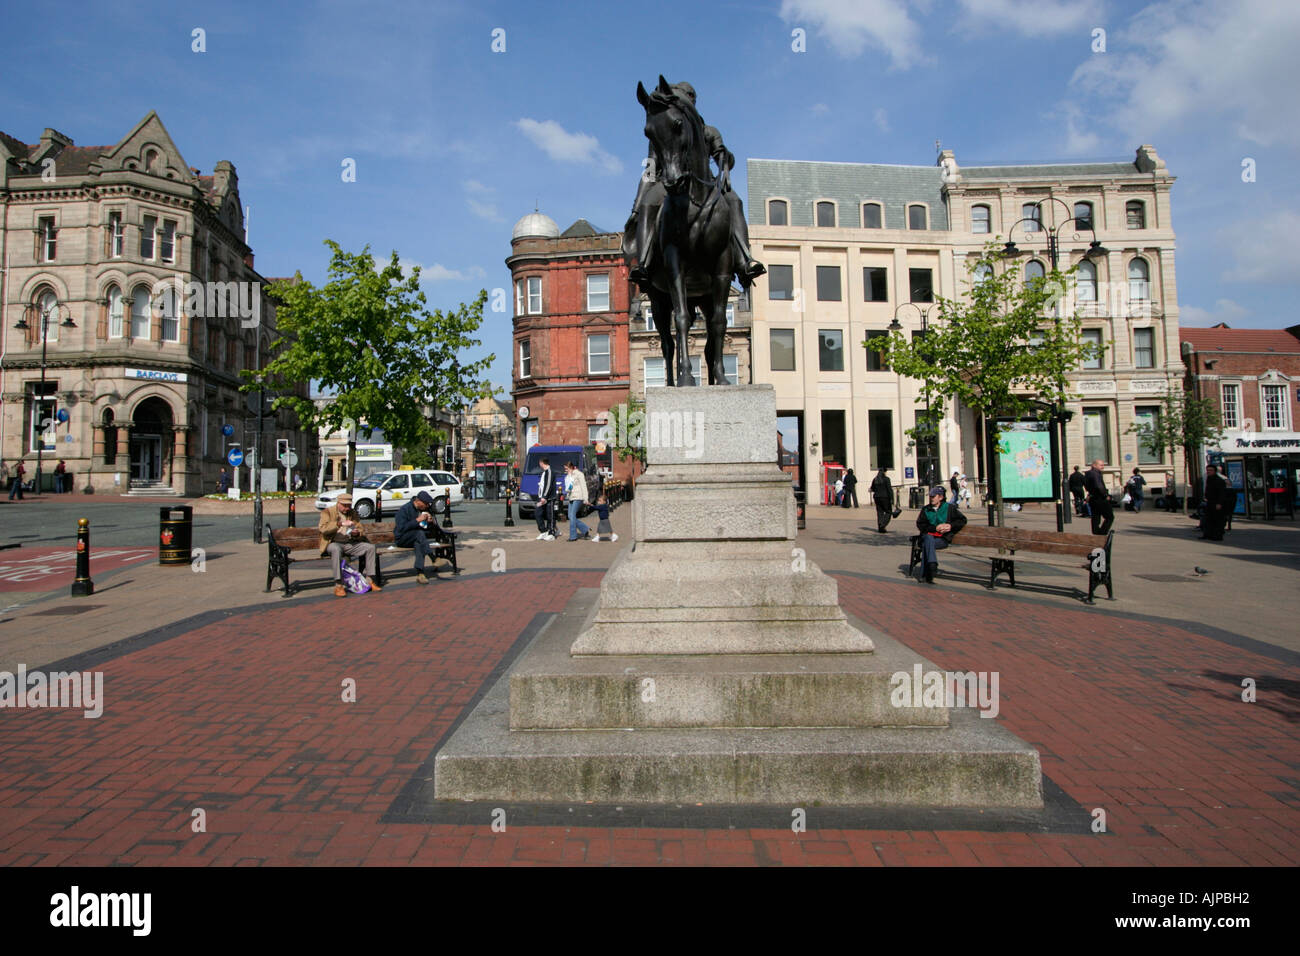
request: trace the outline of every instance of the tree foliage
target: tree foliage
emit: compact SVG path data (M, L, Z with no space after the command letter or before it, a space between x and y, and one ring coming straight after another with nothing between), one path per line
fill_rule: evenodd
M418 450L436 444L440 433L434 428L430 413L433 408L462 406L492 391L481 377L495 356L462 365L461 352L482 344L473 334L479 328L487 295L484 289L473 302L448 311L428 311L417 266L405 277L395 250L386 266L379 270L367 245L358 255L346 252L333 240L325 240L332 252L327 282L319 288L301 278L273 284L269 291L275 300L278 338L270 345L274 357L262 372L271 390L279 383L314 381L331 400L319 409L312 400L285 392L276 399L276 406L293 408L304 428L356 428L367 439L378 428L394 446ZM246 390L257 388L257 374L245 372Z
M1135 433L1147 451L1163 460L1167 452L1171 455L1180 448L1183 452L1188 475L1199 477L1198 449L1221 441L1224 434L1217 402L1209 398L1198 398L1191 390L1180 389L1167 392L1163 398L1160 413L1154 424L1147 422L1133 422L1128 429L1128 433Z

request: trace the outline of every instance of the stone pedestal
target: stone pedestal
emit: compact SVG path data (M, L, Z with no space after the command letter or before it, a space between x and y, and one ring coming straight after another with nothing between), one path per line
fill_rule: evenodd
M968 709L898 704L891 695L893 676L929 662L842 612L835 583L808 560L796 541L795 504L788 476L777 468L775 392L770 386L657 388L648 392L645 434L649 470L638 482L632 509L632 544L621 552L597 591L581 591L489 692L438 754L435 763L436 799L516 801L595 801L750 804L813 801L854 806L1041 807L1039 754L1026 743Z

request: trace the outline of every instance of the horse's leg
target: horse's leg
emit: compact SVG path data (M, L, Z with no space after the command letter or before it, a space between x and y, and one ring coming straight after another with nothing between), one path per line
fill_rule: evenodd
M699 297L700 310L704 320L706 335L704 354L704 371L710 385L719 384L715 380L714 370L715 354L718 349L718 344L713 333L714 296L709 295Z
M664 362L666 385L672 387L675 382L673 328L671 299L668 295L652 287L649 295L656 328L660 338L661 352Z
M728 273L714 276L714 293L712 297L713 310L708 319L708 341L711 347L710 366L710 382L721 385L727 383L723 354L725 341L726 311L731 287L732 275Z
M691 371L688 336L693 317L690 310L681 258L675 245L666 245L662 251L667 273L670 279L677 353L677 366L676 385L681 386L693 386L697 384Z

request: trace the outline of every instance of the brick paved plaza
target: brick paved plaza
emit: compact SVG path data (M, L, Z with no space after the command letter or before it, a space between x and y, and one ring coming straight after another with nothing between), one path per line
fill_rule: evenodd
M264 595L265 548L245 539L201 540L209 559L203 573L141 561L95 570L97 594L73 601L61 579L54 591L9 591L0 632L0 669L100 671L103 675L103 714L87 720L78 709L5 709L0 715L0 863L9 865L702 864L727 865L1180 865L1280 866L1300 863L1300 801L1294 585L1299 537L1292 524L1241 523L1223 543L1195 542L1192 522L1178 514L1121 514L1115 548L1117 600L1088 607L1070 592L1084 572L1025 564L1023 589L984 590L976 561L946 555L936 587L905 580L907 512L888 536L877 536L865 511L814 508L797 544L838 581L843 608L947 670L1000 672L1000 721L1041 752L1048 809L1026 816L968 811L891 812L807 806L807 832L791 832L791 808L505 807L505 831L493 830L492 806L431 807L422 797L438 744L533 634L581 588L596 588L618 544L537 542L530 522L500 528L500 508L463 508L464 574L422 587L402 577L377 594L336 599L326 590ZM25 508L62 509L75 528L75 504L43 500ZM1046 514L1019 515L1024 526L1048 525ZM1256 702L1241 700L1245 678L1255 681ZM194 810L206 815L206 832L193 832ZM1097 809L1104 811L1106 832L1092 832ZM355 681L355 703L342 700L347 680ZM0 553L10 565L27 547ZM507 570L493 573L494 548Z

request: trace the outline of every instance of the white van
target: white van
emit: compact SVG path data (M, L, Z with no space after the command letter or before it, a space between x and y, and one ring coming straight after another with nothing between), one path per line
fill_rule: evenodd
M382 500L384 515L391 516L406 501L424 490L437 500L449 494L452 505L464 501L461 483L452 473L438 470L401 470L372 473L356 481L353 494L353 506L359 517L370 520L376 513L376 500ZM334 505L343 488L322 493L315 502L316 509L321 510Z

